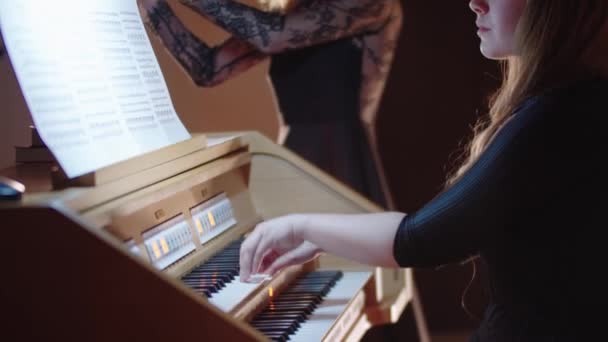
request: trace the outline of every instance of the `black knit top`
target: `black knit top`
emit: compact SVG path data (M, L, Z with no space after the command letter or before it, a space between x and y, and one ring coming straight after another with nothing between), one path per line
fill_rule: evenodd
M523 103L499 132L469 171L456 183L418 211L405 217L399 226L394 245L394 256L402 267L433 267L462 260L478 254L488 269L491 299L480 327L472 337L473 341L569 341L589 331L589 309L597 300L598 293L592 290L604 265L595 244L602 243L599 234L608 226L605 219L607 171L603 161L608 155L607 145L608 135L605 117L608 113L608 80L595 78L575 82L552 89Z

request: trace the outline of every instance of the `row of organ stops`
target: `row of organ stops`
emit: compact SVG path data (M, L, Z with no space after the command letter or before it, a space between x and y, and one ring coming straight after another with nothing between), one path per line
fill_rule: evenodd
M240 249L243 239L239 239L232 242L220 252L196 267L189 273L181 278L182 281L196 292L210 298L232 282L239 273L239 257Z
M297 334L303 335L300 329L310 317L318 306L323 302L324 298L342 276L342 271L318 271L304 274L295 280L285 291L274 297L270 297L268 305L250 321L251 325L258 330L271 339L277 341L288 341Z

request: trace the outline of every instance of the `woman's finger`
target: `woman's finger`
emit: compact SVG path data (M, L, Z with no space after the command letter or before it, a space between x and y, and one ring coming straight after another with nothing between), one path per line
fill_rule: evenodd
M267 268L264 272L265 273L272 276L273 275L286 267L298 264L302 264L308 261L313 258L316 254L316 248L311 244L304 242L295 249L288 252L280 256L273 261Z
M281 254L273 250L269 250L262 258L260 266L258 270L256 271L259 273L265 273L266 269L273 263L275 262L275 260L281 256Z
M252 272L259 273L261 263L263 258L268 252L272 247L273 242L271 229L264 228L260 230L260 238L254 251L252 259L251 268Z
M240 263L240 277L241 281L247 281L252 273L252 268L253 256L261 238L260 230L256 228L250 235L246 238L241 247L239 265Z

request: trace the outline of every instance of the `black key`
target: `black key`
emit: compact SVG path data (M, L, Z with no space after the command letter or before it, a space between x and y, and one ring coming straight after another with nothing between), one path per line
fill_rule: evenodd
M266 313L258 316L256 316L256 319L261 321L265 320L284 319L292 319L300 323L304 322L306 318L304 314L298 313L275 313L277 314L270 313Z
M295 329L290 326L288 326L268 325L270 326L256 326L255 328L260 331L266 334L266 333L277 332L285 333L288 335L295 333Z
M208 298L211 297L212 294L211 291L210 291L206 289L193 289L197 294L202 295Z
M199 277L193 277L186 279L182 279L183 282L188 283L205 282L209 282L217 284L224 286L225 282L220 278L218 277L214 277L203 276Z
M218 291L218 289L212 286L206 285L189 285L189 287L195 290L203 290L209 292L210 294L217 293Z
M275 299L272 300L275 301L281 301L286 300L284 301L293 300L306 300L314 302L318 304L322 301L322 296L317 294L308 294L304 293L298 294L299 293L291 294L284 293Z
M225 283L229 283L231 282L236 278L232 275L226 274L222 275L208 274L203 273L199 274L195 274L184 277L180 280L184 281L200 279L219 279L223 281Z
M252 325L259 325L278 324L287 324L291 326L294 326L296 329L300 327L300 323L294 320L278 319L273 321L263 320L254 320L249 323Z
M309 301L299 300L297 301L279 301L273 302L268 304L267 308L270 309L277 307L283 307L304 308L309 308L316 307L316 303Z
M271 312L279 312L294 311L296 310L304 313L309 314L315 309L310 306L311 305L299 306L286 305L284 306L279 306L269 307L262 311L262 313Z

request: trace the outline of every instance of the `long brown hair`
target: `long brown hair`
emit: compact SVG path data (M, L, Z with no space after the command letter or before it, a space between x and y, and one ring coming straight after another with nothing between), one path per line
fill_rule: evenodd
M587 55L607 52L598 40L602 38L600 33L605 26L608 15L608 0L528 0L516 31L516 45L518 56L502 61L503 79L502 84L489 100L490 109L487 116L478 121L474 129L474 137L467 147L468 152L462 164L448 180L447 185L454 184L473 165L502 126L513 114L516 109L528 98L543 92L549 88L595 72L593 63L607 63L600 57ZM472 318L478 318L467 308L466 297L475 279L477 271L476 256L465 260L462 264L470 263L472 267L472 275L461 296L461 306Z
M478 158L500 128L512 115L515 109L527 99L561 83L570 81L593 71L593 66L586 62L585 55L594 45L598 44L598 36L604 25L608 16L608 0L528 0L516 31L516 42L517 56L502 61L503 77L502 85L490 99L490 108L487 117L479 120L474 129L474 137L467 147L468 152L463 163L449 179L448 184L452 184L462 176Z

